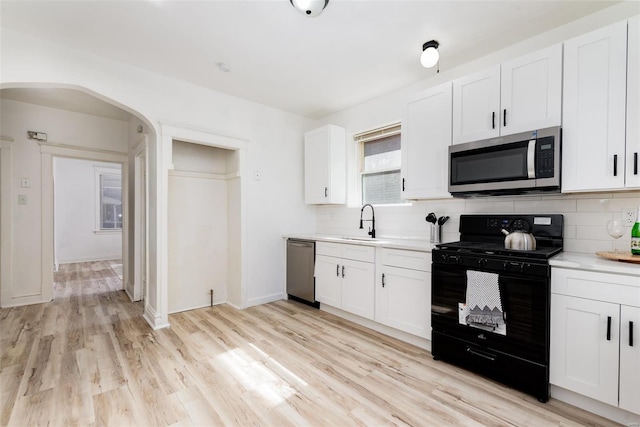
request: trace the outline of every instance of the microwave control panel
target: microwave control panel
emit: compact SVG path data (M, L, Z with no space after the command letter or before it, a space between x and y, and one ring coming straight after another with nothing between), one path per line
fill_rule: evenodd
M554 176L554 165L555 161L554 152L554 137L543 137L536 140L536 178L549 178Z

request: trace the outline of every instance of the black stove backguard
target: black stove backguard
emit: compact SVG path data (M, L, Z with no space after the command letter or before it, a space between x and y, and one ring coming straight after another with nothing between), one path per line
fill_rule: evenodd
M549 393L549 329L550 307L550 268L547 259L562 251L563 231L563 215L462 215L460 222L461 242L440 244L433 252L432 281L432 356L456 364L533 395L541 401L546 403ZM534 251L513 251L504 249L501 228L532 231L539 247Z

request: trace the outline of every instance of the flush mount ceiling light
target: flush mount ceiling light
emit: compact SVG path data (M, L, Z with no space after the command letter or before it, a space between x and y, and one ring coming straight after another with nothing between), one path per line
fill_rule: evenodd
M319 15L326 7L329 1L330 0L289 0L295 9L309 17L314 17Z
M439 53L438 49L439 45L439 41L432 40L423 44L423 51L420 59L422 66L426 68L430 68L434 66L438 63L439 57Z

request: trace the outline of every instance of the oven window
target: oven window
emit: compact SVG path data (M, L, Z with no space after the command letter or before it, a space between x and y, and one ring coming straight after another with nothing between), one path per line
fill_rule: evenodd
M451 184L465 184L528 179L527 156L528 142L512 144L483 149L467 151L452 154L451 161Z

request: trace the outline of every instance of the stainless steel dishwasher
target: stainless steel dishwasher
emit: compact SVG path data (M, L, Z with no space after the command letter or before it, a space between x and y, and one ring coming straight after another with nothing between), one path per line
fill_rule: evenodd
M314 276L315 258L315 242L311 241L295 239L287 239L287 250L286 291L290 298L302 302L306 303L315 307L319 307L319 303L315 299L315 280Z

